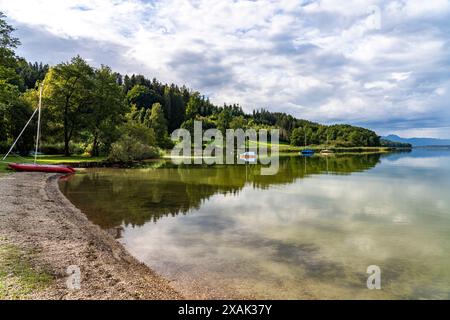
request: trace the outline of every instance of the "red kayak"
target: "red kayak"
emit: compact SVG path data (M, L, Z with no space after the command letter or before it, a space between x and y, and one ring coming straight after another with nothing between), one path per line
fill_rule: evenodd
M10 163L12 164L8 164L8 165L11 169L19 171L38 172L60 173L66 173L68 174L77 172L72 168L67 166L57 165L51 165L29 164L22 164Z

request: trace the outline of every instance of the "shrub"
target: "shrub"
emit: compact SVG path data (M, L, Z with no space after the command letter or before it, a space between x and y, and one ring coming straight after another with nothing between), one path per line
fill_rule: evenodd
M160 148L168 150L173 148L175 145L174 143L169 136L165 136L160 143Z
M62 143L43 143L40 147L40 152L44 153L45 154L53 154L51 155L58 154L63 154L64 152L64 144Z
M158 157L159 153L157 148L152 146L146 145L132 137L128 135L123 135L117 142L113 143L109 156L109 160L115 162L127 162L152 158Z
M39 147L39 151L43 153L44 154L53 155L60 154L64 154L64 143L44 143ZM87 146L83 143L77 143L71 142L69 145L70 153L72 154L79 155L89 151L89 146Z
M6 153L9 149L11 144L6 141L0 141L0 154L6 154Z

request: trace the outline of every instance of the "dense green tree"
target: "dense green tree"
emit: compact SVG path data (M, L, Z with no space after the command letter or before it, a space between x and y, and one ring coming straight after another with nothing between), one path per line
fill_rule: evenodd
M158 93L144 85L137 84L130 89L127 93L127 99L129 104L132 105L132 104L136 105L138 109L145 108L149 108L155 103L160 103L162 99Z
M257 123L258 124L275 125L276 121L277 121L276 114L270 112L264 109L259 109L261 110L254 110L253 113L253 118L256 124Z
M199 116L202 106L202 101L200 97L199 93L193 93L189 98L189 100L186 107L186 119L190 119L195 118L198 114Z
M19 40L12 35L14 28L5 21L5 16L0 11L0 142L4 141L0 147L6 151L6 144L16 138L20 132L24 124L31 115L33 111L30 104L26 100L21 98L20 94L20 90L23 86L23 81L16 71L19 65L14 50L20 43ZM33 136L30 130L23 135L21 140L18 142L17 147L22 154L26 154L30 150L33 140Z
M247 122L243 115L232 118L232 119L229 124L229 128L232 129L236 130L237 129L247 129Z
M180 127L184 120L185 116L185 106L182 94L176 86L172 85L170 86L166 86L164 90L164 102L163 106L164 112L167 122L169 133L176 129Z
M280 113L277 118L275 125L279 128L280 132L280 139L283 141L289 141L291 136L292 130L296 127L296 123L297 121L293 116L282 113Z
M230 128L230 124L233 118L232 111L230 108L225 108L219 113L217 121L217 127L224 135L225 133L227 131L225 130Z
M11 118L14 112L14 107L19 97L19 92L17 87L9 83L4 79L0 79L0 140L6 141L10 136L10 131L8 130L9 122L8 122Z
M11 134L14 138L18 136L22 130L25 124L33 113L33 109L29 103L21 97L16 100L12 106L13 112L10 112L10 119L8 119L9 125L9 129ZM18 141L16 145L17 149L21 155L27 155L33 148L35 142L35 138L36 122L32 122L24 133Z
M35 88L37 81L42 81L45 77L45 76L49 69L49 65L36 62L31 64L21 57L18 61L18 71L17 71L19 75L23 81L23 85L20 89L23 91Z
M86 116L86 128L92 137L92 154L97 157L100 153L100 145L103 145L105 152L108 152L111 144L118 136L117 126L121 121L126 109L122 88L118 85L116 76L108 66L101 66L101 69L95 70L94 79L94 86L92 89L92 102L89 104Z
M16 48L19 44L20 46L20 42L18 38L12 36L12 32L16 29L10 25L6 22L4 13L0 11L0 47L3 48Z
M163 148L166 146L169 139L166 121L162 107L160 103L155 103L152 107L148 122L148 126L154 130L156 138L156 142L158 146Z
M15 37L12 34L15 29L5 21L5 15L0 11L0 102L5 103L12 100L12 98L17 96L17 89L22 83L20 78L16 71L18 64L17 58L14 51L21 42Z
M94 97L91 90L95 86L94 81L94 70L81 57L77 56L67 63L62 63L57 65L48 72L45 80L45 87L44 92L48 108L55 121L62 124L63 128L64 154L70 156L69 144L72 139L89 120L86 116L94 101Z
M20 83L19 77L16 73L16 69L18 65L14 50L20 43L18 39L12 36L14 28L7 23L4 19L5 17L1 11L0 13L0 104L6 105L14 100L18 95L18 87Z
M292 131L290 139L290 144L296 146L304 146L305 144L305 131L302 129L304 128L298 127L300 128L296 128Z

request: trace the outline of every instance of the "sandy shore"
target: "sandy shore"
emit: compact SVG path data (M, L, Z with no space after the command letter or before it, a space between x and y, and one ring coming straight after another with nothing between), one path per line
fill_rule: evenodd
M47 272L54 280L46 288L32 292L27 298L38 299L182 299L181 295L174 290L168 281L156 274L129 254L120 243L98 227L89 222L87 218L62 195L57 184L58 175L39 173L16 173L7 175L0 175L0 239L29 253L27 257L33 267ZM72 265L79 266L81 273L81 290L70 290L67 286L67 268Z

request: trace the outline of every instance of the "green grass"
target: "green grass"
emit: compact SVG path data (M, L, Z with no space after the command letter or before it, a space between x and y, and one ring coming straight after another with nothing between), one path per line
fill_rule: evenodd
M254 147L256 143L259 146L267 146L268 149L270 149L274 147L278 147L280 153L287 152L295 152L299 151L303 149L302 147L294 146L291 145L287 143L283 143L283 142L277 144L271 143L265 142L267 143L251 141L247 144L250 146Z
M278 155L287 155L300 152L305 149L311 149L318 153L323 150L326 149L334 151L335 153L344 154L363 154L382 153L386 153L395 150L395 148L383 147L337 147L333 145L320 145L298 146L294 146L287 143L283 142L276 144L268 142L264 143L263 142L249 141L246 145L251 147L260 146L266 146L269 152L274 146L278 147ZM163 158L171 158L170 151L165 151ZM213 142L209 144L215 144L220 147L222 147L222 145Z
M105 160L105 157L95 157L73 156L65 157L61 155L39 155L37 162L40 164L68 164L72 163L95 162L100 162ZM9 162L26 163L31 163L34 161L34 157L23 157L11 156L4 161L0 161L0 174L3 173L9 172L7 164Z
M30 294L38 290L42 290L46 287L53 281L51 276L47 273L43 271L39 271L32 267L28 261L25 252L13 245L2 242L0 244L0 300L9 299L25 299Z
M285 143L280 143L277 145L280 153L286 153L299 152L305 149L311 149L317 152L327 149L332 150L337 153L353 153L357 154L387 152L392 151L392 148L384 147L338 147L331 145L312 145L304 147L305 146L293 146L289 144ZM250 141L249 144L253 146L256 144L261 145L265 145L269 148L275 146L275 144Z

